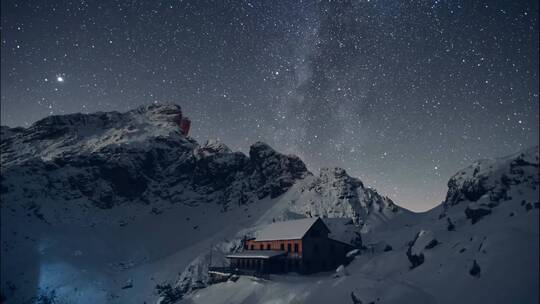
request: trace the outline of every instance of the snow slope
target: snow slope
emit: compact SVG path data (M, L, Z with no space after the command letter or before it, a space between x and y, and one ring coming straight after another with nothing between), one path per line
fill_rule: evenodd
M334 273L322 273L308 276L286 275L276 275L267 280L244 277L235 282L230 281L213 285L189 294L180 303L406 303L538 303L539 283L539 236L538 193L539 189L538 156L538 146L504 158L479 161L459 172L450 179L448 195L443 204L423 214L400 213L387 223L362 235L365 247L352 263ZM474 213L469 210L489 210Z
M361 227L384 223L396 215L407 212L339 169L332 169L331 175L323 172L316 178L297 156L280 154L264 143L254 143L247 155L232 151L222 143L211 141L201 145L180 133L177 123L183 114L178 105L148 105L123 113L116 112L51 116L35 123L27 129L2 127L1 139L1 292L7 303L31 303L53 299L70 303L128 303L135 299L152 303L158 298L155 287L159 284L176 282L186 291L205 286L204 280L211 255L214 263L219 263L222 254L236 250L239 238L274 220L311 215L338 217L333 223L339 237L354 242Z

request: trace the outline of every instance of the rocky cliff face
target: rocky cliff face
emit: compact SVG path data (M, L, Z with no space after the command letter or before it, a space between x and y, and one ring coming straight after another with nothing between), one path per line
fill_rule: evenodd
M349 176L343 168L323 168L320 172L319 176L306 181L300 189L300 195L296 202L292 204L291 209L307 216L317 216L333 218L337 218L344 217L353 219L354 222L360 224L364 222L373 215L382 218L390 218L402 209L394 204L392 200L377 193L376 190L366 187L359 179Z
M6 204L47 199L64 201L87 200L90 205L105 209L128 203L152 204L157 201L163 201L193 205L208 202L222 204L225 209L232 205L245 204L267 197L275 197L285 192L297 180L309 174L303 162L295 156L282 155L263 143L255 143L250 150L249 157L239 152L232 152L223 144L211 142L201 146L192 139L181 134L176 122L182 117L180 107L175 105L151 105L125 113L78 114L49 117L37 122L26 130L3 128L2 155L2 189Z
M200 145L192 139L182 135L177 123L182 118L182 111L178 105L149 105L124 113L117 112L52 116L39 121L27 129L2 127L1 159L2 167L2 192L5 204L24 203L38 204L42 201L52 200L72 205L73 201L85 206L106 209L125 204L152 204L158 202L179 203L190 205L205 203L218 203L226 210L233 206L242 205L268 197L275 198L287 192L297 181L302 180L301 193L294 210L309 216L348 217L358 221L373 212L395 212L399 209L391 200L364 186L360 180L348 176L341 168L323 169L318 177L313 177L301 160L293 155L282 155L261 141L252 145L248 156L230 150L225 144L213 141Z
M538 206L537 196L539 185L539 164L538 147L537 146L503 158L479 160L468 167L458 172L449 180L447 196L443 204L443 217L448 209L462 205L468 218L474 223L490 213L493 209L506 202L520 200L524 208L531 209Z

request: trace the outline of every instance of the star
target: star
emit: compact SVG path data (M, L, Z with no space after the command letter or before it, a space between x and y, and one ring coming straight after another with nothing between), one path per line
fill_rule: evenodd
M441 5L442 1L414 1L383 8L378 1L303 1L301 5L286 1L277 5L254 5L241 1L209 5L205 1L185 0L175 5L160 5L148 0L141 0L122 5L109 1L91 6L74 1L63 3L24 3L31 14L22 17L18 5L5 5L2 23L2 74L1 123L13 126L23 126L55 113L102 111L127 111L152 102L178 103L187 115L194 119L194 135L199 141L219 137L227 144L245 153L254 141L262 140L280 152L298 155L316 175L320 167L336 166L349 168L348 173L385 194L399 193L395 202L417 210L433 207L443 199L450 176L477 158L497 157L513 153L519 148L538 144L538 70L538 31L535 1L506 1L468 7L465 0ZM61 28L58 19L70 20L81 17L83 34ZM456 18L457 9L465 8L468 12ZM49 99L55 106L48 110Z

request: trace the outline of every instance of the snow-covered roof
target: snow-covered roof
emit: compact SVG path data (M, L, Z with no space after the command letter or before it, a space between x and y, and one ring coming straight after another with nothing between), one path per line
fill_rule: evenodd
M316 223L319 218L304 218L306 219L293 220L289 221L277 222L270 224L260 231L258 235L255 240L256 241L284 240L299 239L303 238L307 231Z
M280 256L286 254L286 251L266 250L248 250L243 252L227 255L227 258L255 258L268 259L274 257Z

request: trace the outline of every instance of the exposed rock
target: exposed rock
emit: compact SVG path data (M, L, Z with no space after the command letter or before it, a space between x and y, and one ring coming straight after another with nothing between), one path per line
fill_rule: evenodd
M476 260L474 260L470 270L469 269L469 274L474 277L480 277L481 271L481 269Z
M431 249L440 244L440 243L437 239L433 239L423 248L427 249Z
M491 213L491 210L485 207L472 204L470 204L465 210L465 212L466 218L471 220L471 224L475 224L476 223L485 216Z
M165 284L158 284L155 288L157 293L159 297L157 304L173 304L182 299L183 294L180 289L170 286L172 285L167 283Z
M425 258L423 250L428 249L427 247L435 240L432 232L423 230L417 233L413 241L410 242L408 249L406 253L409 260L411 264L411 269L415 268L419 266L424 263Z
M450 231L455 231L455 226L452 222L450 218L447 218L447 230Z
M513 186L518 184L534 189L538 188L539 182L538 167L539 169L538 147L536 146L519 153L500 159L488 159L477 161L472 165L460 171L451 178L448 183L448 190L446 198L443 204L445 209L458 204L463 201L474 202L485 196L489 201L487 206L492 208L495 207L500 203L511 199L509 193Z
M128 289L133 287L133 278L132 280L131 278L127 280L125 284L120 288L124 289Z
M354 293L355 292L351 292L351 299L353 304L362 304L362 301L359 299L357 297Z
M346 254L347 259L348 258L353 258L359 254L360 252L360 250L359 249L355 249L350 251Z
M202 146L190 138L183 136L179 129L178 121L183 115L178 105L149 105L124 113L117 112L53 116L40 120L27 129L2 128L2 136L7 139L1 142L2 190L7 204L39 197L40 202L49 199L58 202L84 198L97 208L108 209L127 203L140 203L145 204L161 201L175 202L182 201L186 190L191 191L191 202L212 202L223 205L225 210L231 206L245 204L267 197L276 197L284 193L298 180L309 174L305 165L298 157L280 154L264 143L256 143L250 148L250 157L238 152L232 152L222 143L211 141ZM32 189L22 190L23 185L32 185Z
M346 267L343 265L341 265L337 267L335 277L343 277L348 275L348 273Z
M373 189L365 187L361 181L348 175L344 169L340 168L322 168L318 177L316 177L302 189L304 195L312 198L311 203L302 205L292 205L291 209L310 216L335 217L343 217L352 218L355 224L362 224L367 215L373 213L381 214L381 218L391 218L401 210L391 199L380 195Z

